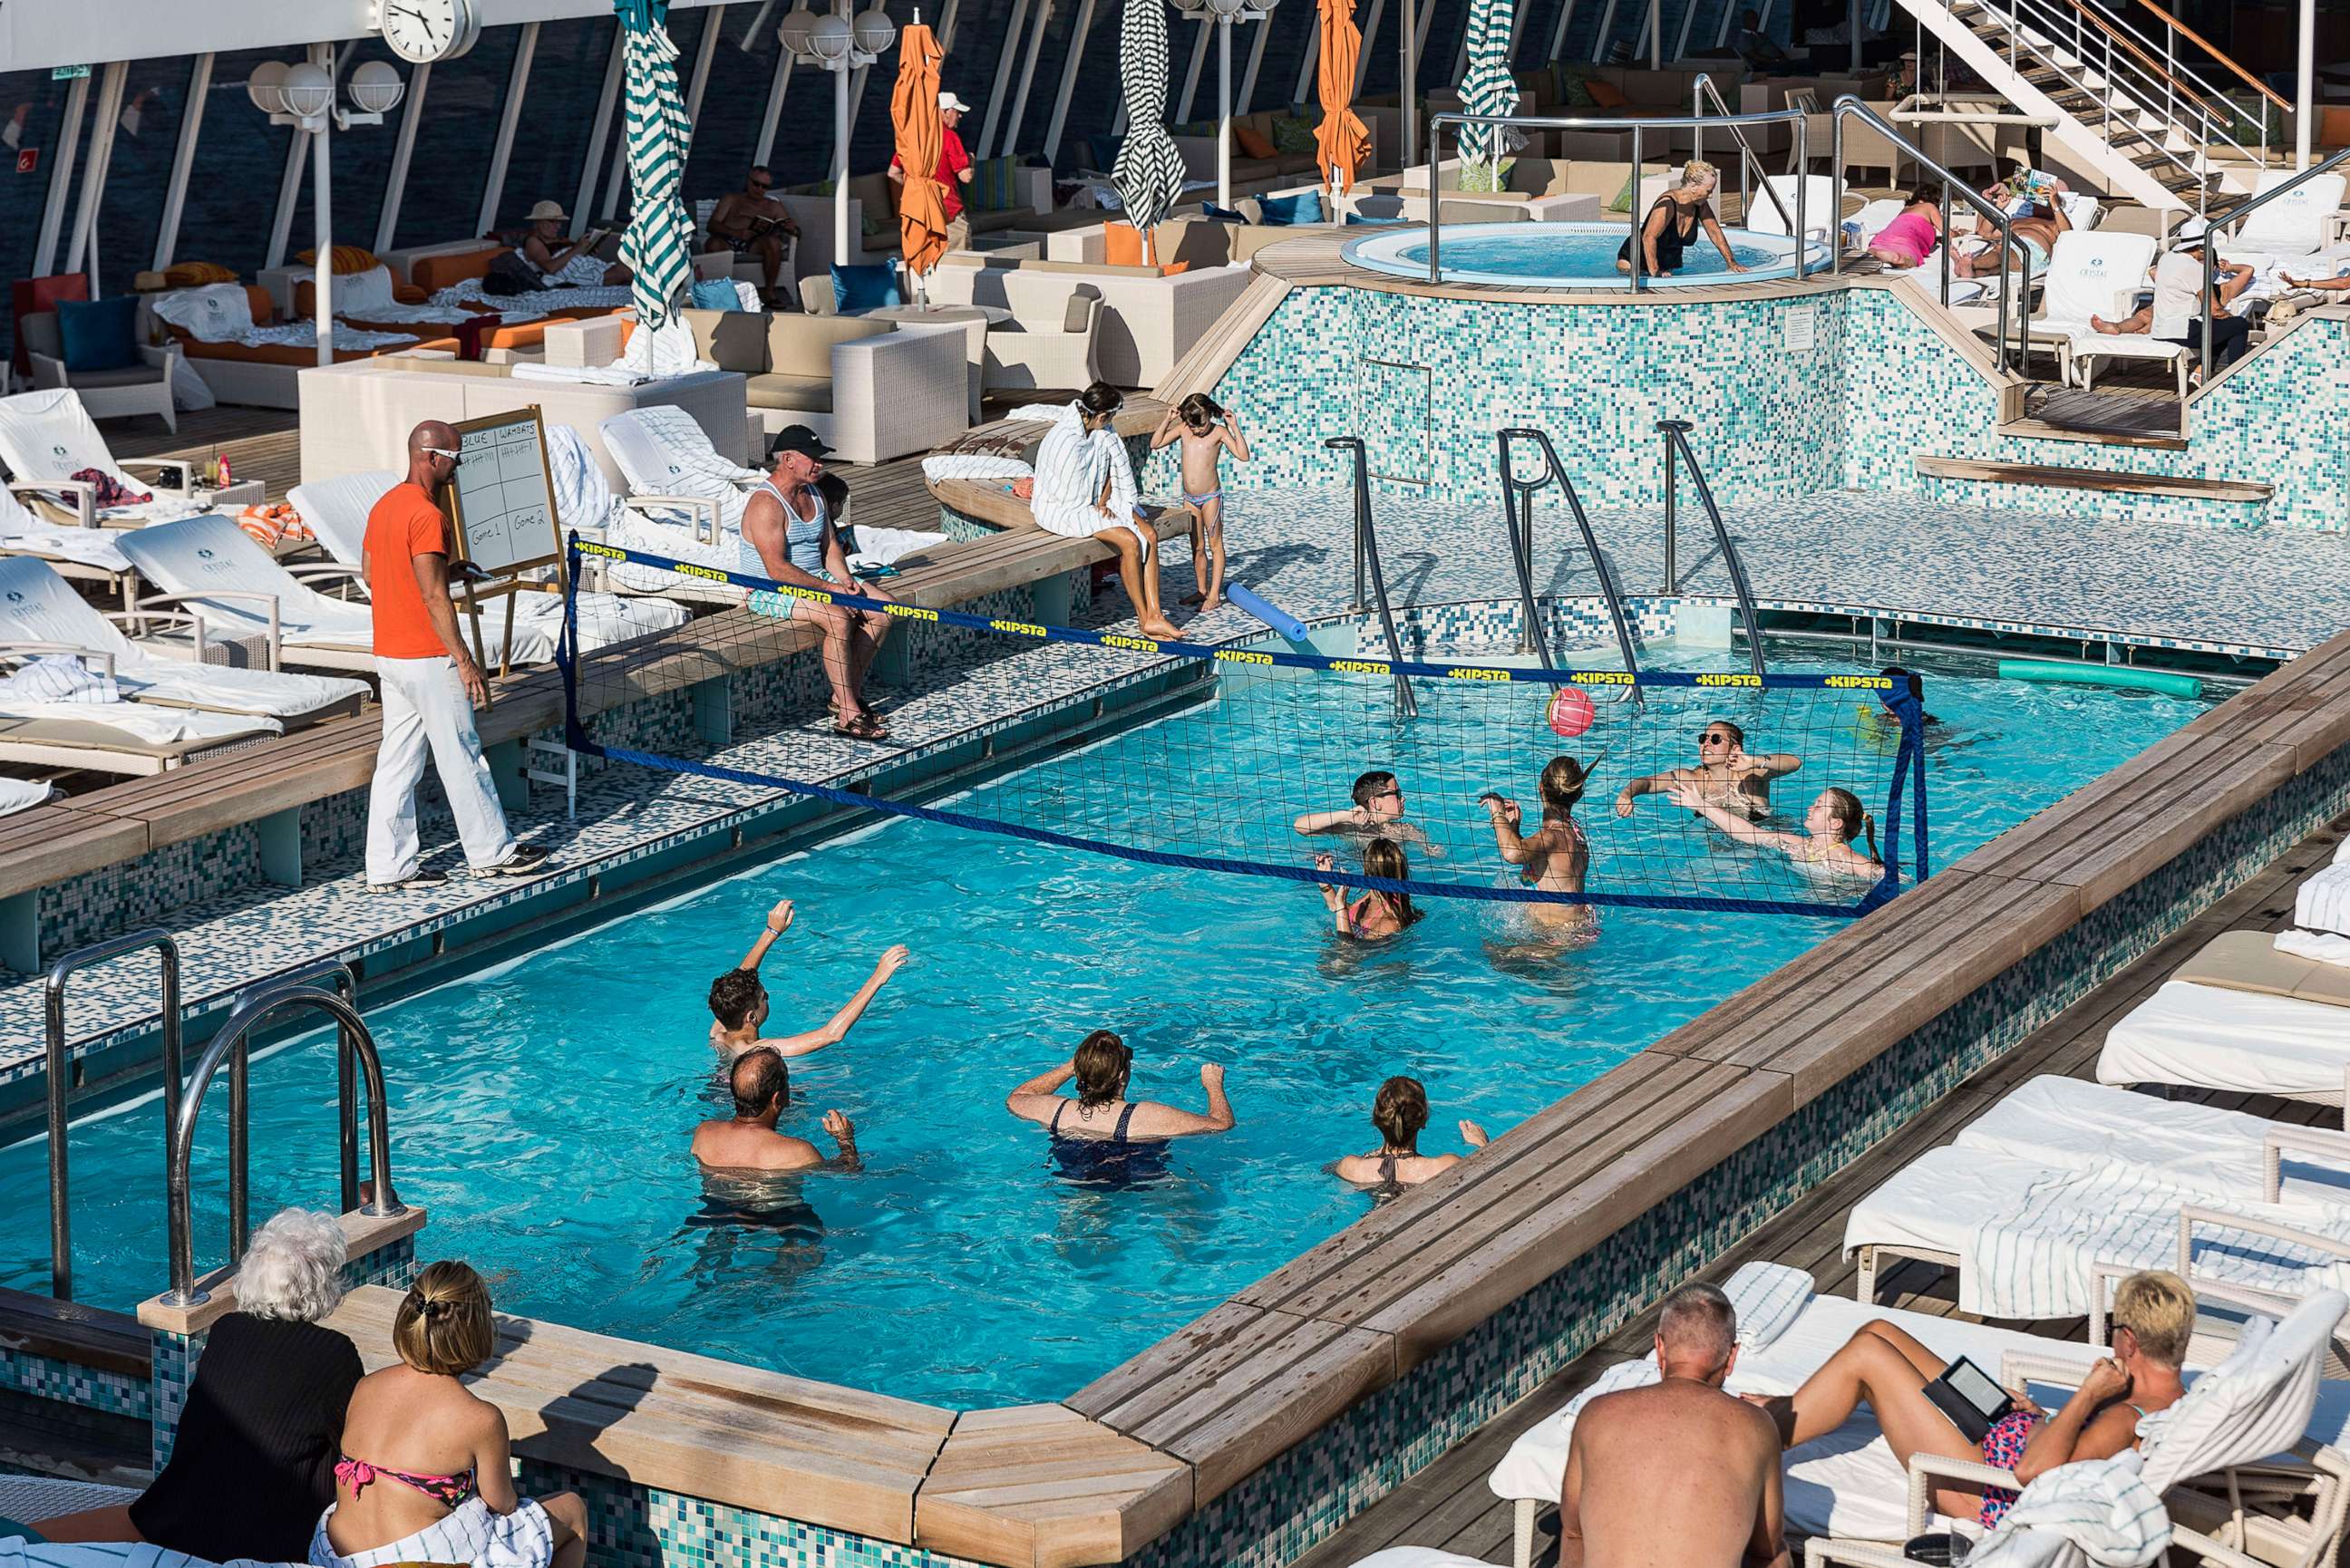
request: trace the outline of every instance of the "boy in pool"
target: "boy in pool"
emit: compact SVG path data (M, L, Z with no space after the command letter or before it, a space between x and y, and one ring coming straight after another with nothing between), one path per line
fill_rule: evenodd
M1302 836L1332 834L1366 841L1383 836L1401 845L1415 845L1432 857L1440 857L1441 852L1423 829L1404 821L1404 794L1395 773L1375 769L1359 775L1349 791L1354 805L1346 809L1306 813L1295 819L1293 829Z
M1183 604L1200 606L1203 613L1214 611L1221 604L1226 561L1223 539L1220 463L1222 453L1229 451L1236 461L1248 462L1253 456L1234 415L1201 393L1194 392L1167 411L1151 441L1153 452L1180 440L1181 483L1185 501L1195 519L1191 556L1198 589L1181 598Z
M790 928L795 917L793 901L785 898L771 909L762 932L738 967L717 978L710 988L708 1001L715 1020L710 1031L711 1043L725 1062L733 1062L753 1050L766 1048L783 1058L804 1056L841 1042L862 1015L884 984L910 957L910 949L895 944L882 953L868 981L826 1023L812 1031L781 1037L764 1037L761 1033L770 1014L771 999L759 976L759 967L772 944Z

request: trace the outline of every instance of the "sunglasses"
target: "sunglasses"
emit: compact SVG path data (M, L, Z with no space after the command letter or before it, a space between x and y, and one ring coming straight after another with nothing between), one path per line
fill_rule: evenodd
M1399 787L1393 787L1378 793L1373 799L1387 798L1399 799L1403 798L1404 793Z
M754 182L747 188L754 192L765 192L771 188L771 182Z
M464 459L461 452L427 446L421 449L426 454L448 458L453 465L461 465Z
M1698 738L1698 742L1700 746L1707 745L1726 745L1731 743L1731 736L1711 733L1701 733Z

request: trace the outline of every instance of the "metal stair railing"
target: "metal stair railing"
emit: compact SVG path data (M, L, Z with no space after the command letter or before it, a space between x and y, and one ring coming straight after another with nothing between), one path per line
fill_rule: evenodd
M1523 625L1520 652L1536 652L1544 670L1555 668L1546 636L1543 630L1532 583L1534 498L1538 491L1555 481L1566 502L1600 587L1627 672L1638 674L1637 654L1619 593L1579 498L1544 430L1520 426L1498 432L1499 459L1506 518L1520 594ZM1518 480L1512 459L1513 441L1533 441L1540 450L1546 471L1534 481ZM1644 692L1635 684L1630 690L1634 702L1644 701Z
M1995 362L2002 371L2014 369L2009 356L2007 328L2012 299L2016 320L2017 359L2022 359L2028 338L2029 298L2013 258L2012 221L2009 214L1941 164L1855 96L1843 95L1835 101L1832 110L1832 167L1842 171L1845 123L1849 117L1865 122L1933 175L1941 186L1940 302L1946 310L1950 307L1951 194L1954 191L1983 217L1995 222L2001 231L2002 286L1995 306ZM1831 245L1831 275L1841 274L1842 250L1841 244Z
M347 1212L359 1207L359 1189L354 1050L348 1028L338 1023L338 1121L340 1177L340 1211ZM235 999L238 1003L264 990L330 983L341 999L356 1010L359 1006L357 975L349 962L327 960L270 976L241 991ZM244 1096L240 1082L247 1069L246 1052L241 1049L232 1065L232 1102ZM233 1235L243 1236L244 1217L233 1205L231 1218ZM242 1159L236 1149L242 1137L236 1126L232 1126L232 1158ZM242 1241L236 1242L236 1255L241 1258Z
M65 1012L67 981L75 972L109 960L153 947L161 958L161 1059L163 1114L167 1132L177 1118L181 1091L182 1038L179 951L175 940L161 929L145 929L75 950L61 956L48 971L45 983L46 1071L52 1295L60 1301L73 1299L68 1161L69 1117L68 1108L69 1068Z
M1740 126L1731 125L1730 135L1739 150L1739 183L1742 204L1741 223L1750 225L1753 206L1748 178L1750 168L1762 174L1762 190L1793 235L1797 233L1796 220L1770 182L1767 169ZM1711 99L1717 116L1728 119L1731 114L1709 73L1698 72L1692 83L1692 117L1705 117L1707 99ZM1692 158L1704 160L1704 132L1701 125L1692 131ZM1800 163L1789 171L1800 178L1805 171ZM1829 225L1832 232L1837 227L1833 220Z
M2203 275L2199 318L2201 325L2200 363L2203 380L2209 381L2212 369L2212 335L2215 319L2214 290L2217 244L2221 229L2238 224L2257 209L2286 195L2314 179L2350 162L2350 148L2331 154L2269 191L2251 195L2235 206L2211 218L2199 239L2189 242L2200 250Z
M1358 613L1367 607L1367 583L1376 605L1390 664L1401 664L1403 659L1378 551L1368 479L1367 448L1359 436L1326 438L1325 449L1350 451L1353 458L1355 594L1352 608ZM1399 670L1393 672L1398 715L1407 718L1417 717L1417 700L1407 677Z
M1687 435L1693 426L1687 421L1663 420L1655 427L1664 438L1665 556L1664 595L1669 597L1679 596L1676 548L1678 516L1677 462L1685 462L1721 550L1746 628L1753 673L1758 677L1766 674L1762 631L1756 606L1741 561Z
M224 1061L235 1060L232 1071L230 1197L233 1262L242 1258L249 1233L235 1217L245 1214L246 1096L237 1092L250 1034L271 1017L290 1010L315 1009L331 1016L366 1077L369 1104L369 1142L373 1191L359 1211L373 1218L406 1212L395 1193L390 1155L388 1110L379 1052L356 1007L332 992L313 986L279 981L254 988L240 1001L199 1059L173 1118L167 1152L167 1192L171 1284L163 1303L177 1307L194 1306L209 1297L196 1287L193 1263L191 1172L194 1140L204 1096Z

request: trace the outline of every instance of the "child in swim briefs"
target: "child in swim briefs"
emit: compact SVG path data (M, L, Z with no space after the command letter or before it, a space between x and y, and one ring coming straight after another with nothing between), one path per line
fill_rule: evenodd
M1153 452L1180 441L1181 482L1185 503L1193 512L1192 557L1198 588L1181 602L1199 605L1204 612L1214 610L1221 604L1226 561L1222 530L1223 510L1220 470L1222 453L1229 452L1236 461L1250 461L1252 454L1235 416L1201 393L1192 393L1166 413L1151 442Z

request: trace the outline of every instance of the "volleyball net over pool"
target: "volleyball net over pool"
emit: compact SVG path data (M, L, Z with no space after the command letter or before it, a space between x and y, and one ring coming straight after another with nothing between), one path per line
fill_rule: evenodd
M1249 647L1158 641L1090 625L1081 605L1063 626L812 590L641 551L572 541L562 665L568 744L581 754L1144 864L1454 899L1852 917L1928 874L1928 820L1919 681L1903 673L1549 670L1519 658L1402 661L1324 654L1267 639ZM887 634L866 687L887 739L839 735L828 710L827 658L810 605L886 617ZM604 585L658 590L712 607L682 628L607 646L612 606L579 598L583 564ZM1513 864L1527 852L1496 831L1489 794L1514 803L1520 839L1544 830L1546 770L1560 757L1575 767L1550 769L1550 822L1570 795L1573 829L1588 855L1581 892L1563 890L1565 857ZM1148 715L1118 727L1096 727L973 784L974 765L1070 728L1066 710L1095 699Z

